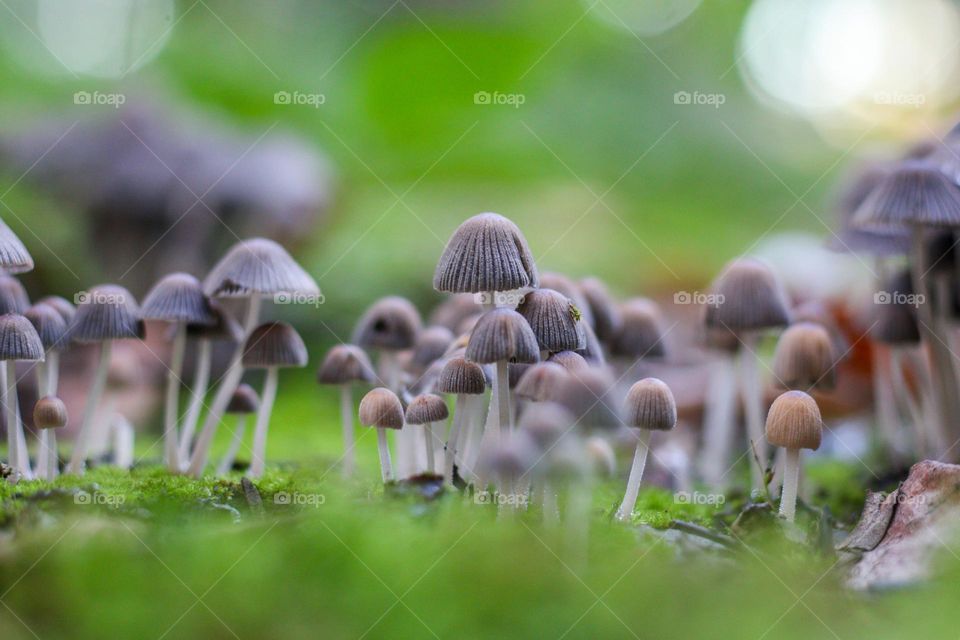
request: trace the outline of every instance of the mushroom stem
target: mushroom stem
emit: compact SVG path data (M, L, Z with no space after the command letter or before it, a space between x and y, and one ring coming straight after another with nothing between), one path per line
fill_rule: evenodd
M800 449L787 448L785 453L784 460L784 470L783 489L781 494L779 510L780 515L786 518L788 522L794 522L795 518L796 503L800 465L799 461Z
M429 423L424 424L424 438L426 450L427 466L427 473L434 474L436 470L435 467L435 460L433 428L433 423L427 422Z
M259 478L264 473L267 435L272 408L275 400L278 383L278 367L268 367L261 397L261 403L258 411L254 434L252 459L248 475L252 478Z
M355 446L354 433L352 388L350 384L343 384L341 387L340 400L344 448L342 472L345 477L349 477L353 475L355 467L355 457L354 450Z
M46 360L44 364L46 383L46 396L56 396L58 391L59 369L59 362L60 356L58 351L48 351L46 355ZM46 434L47 439L46 444L46 450L48 455L47 466L47 478L51 480L55 479L59 474L59 464L58 449L55 429L46 429L42 431Z
M651 431L647 429L639 429L638 440L628 479L627 486L624 498L616 513L616 517L620 520L627 521L632 517L648 456Z
M39 429L38 439L39 443L36 472L37 478L44 479L48 479L48 466L50 457L48 451L48 432L51 429ZM46 395L47 383L46 362L37 362L34 367L34 371L36 379L37 393L37 397L41 398Z
M455 453L460 453L456 457L458 474L462 478L476 483L479 479L474 471L476 460L476 453L480 445L482 438L484 411L485 404L483 395L470 395L465 401L465 407L466 415L461 433L455 446Z
M191 446L203 404L203 400L206 394L209 381L211 359L212 343L210 339L203 338L199 340L199 351L192 383L190 399L180 436L179 449L179 458L182 463L186 464L189 459Z
M386 434L385 428L376 427L377 434L378 448L382 475L382 479L385 484L393 481L394 476Z
M900 348L895 347L891 354L891 375L894 397L906 408L914 430L916 454L920 457L926 457L932 451L942 451L942 449L934 449L934 441L930 438L933 425L927 419L909 388L907 384L903 373L905 364L903 357L905 355Z
M760 356L757 352L759 344L759 335L752 333L744 337L744 343L741 347L739 355L742 398L746 420L748 443L752 446L760 465L750 464L752 485L754 489L763 489L763 480L767 459L766 441L764 432L763 403L763 389L759 367Z
M496 376L495 381L496 385L498 417L497 426L497 431L495 435L499 438L502 434L504 430L512 430L512 414L510 408L509 365L508 361L503 360L496 362Z
M134 452L134 430L131 424L123 414L116 413L113 418L112 422L113 438L113 464L118 467L128 469L132 467L135 459Z
M250 297L243 329L243 337L238 343L227 370L223 377L207 416L191 457L187 473L197 478L201 477L209 455L209 451L216 431L225 410L243 375L242 358L246 339L255 327L258 320L261 300L257 295Z
M93 423L100 400L102 396L109 368L112 340L106 340L101 343L100 360L98 364L90 390L88 394L81 425L74 444L70 461L66 468L65 473L83 474L86 457L92 435Z
M560 519L557 495L550 482L545 479L542 485L542 508L544 524L552 528L556 527Z
M737 388L736 374L730 358L724 355L713 364L710 374L704 411L704 438L702 471L705 482L712 486L721 486L725 484L727 467L730 463L730 453L735 431Z
M447 484L453 484L453 471L454 461L459 449L459 444L463 422L468 418L467 414L468 406L467 398L466 394L457 394L455 399L454 412L452 424L444 449L444 482Z
M2 402L7 431L7 437L9 464L15 471L20 471L20 460L19 443L17 437L17 411L13 400L16 394L15 382L16 378L13 361L7 361L5 368L5 380L2 386L3 392ZM16 482L16 472L11 477L12 482Z
M237 419L231 441L227 451L216 468L216 475L220 476L225 475L232 469L244 437L247 421L247 415L239 415Z
M179 459L179 442L177 428L177 424L182 367L186 342L186 332L184 322L179 322L176 326L172 349L170 365L167 372L167 383L164 418L164 450L165 460L168 470L178 474L181 470Z

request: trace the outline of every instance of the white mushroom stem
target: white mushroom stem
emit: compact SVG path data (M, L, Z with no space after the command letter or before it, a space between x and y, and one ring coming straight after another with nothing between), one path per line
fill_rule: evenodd
M273 366L267 369L265 382L261 396L261 401L258 411L254 434L252 459L248 475L252 478L259 478L264 473L267 435L270 418L277 391L278 381L278 367Z
M393 481L394 476L387 437L385 428L376 427L377 432L378 448L382 475L382 479L385 484Z
M46 396L56 396L58 392L59 368L60 355L58 351L48 351L46 355L46 360L44 365L46 384ZM56 437L56 429L44 429L47 437L47 452L48 456L47 465L47 478L51 480L55 479L59 474L59 462L58 449Z
M759 368L759 335L750 334L745 337L739 353L741 391L746 419L748 443L752 449L749 455L752 483L753 489L763 489L765 472L767 464L767 452L764 429L763 404L763 386ZM754 452L759 461L759 466L754 459Z
M83 474L86 457L92 435L93 423L105 385L109 368L112 340L106 340L101 343L100 360L98 364L90 390L88 394L80 429L75 440L70 461L66 468L65 473Z
M343 437L344 450L342 472L345 477L349 477L353 475L355 467L355 455L354 450L355 446L353 417L354 413L353 406L352 387L349 383L341 385L340 399Z
M637 499L648 456L651 431L647 429L639 429L638 439L634 457L628 479L627 486L624 498L616 513L616 517L621 520L629 520L632 516Z
M184 322L178 322L175 329L170 365L167 372L167 383L164 418L164 454L167 467L169 471L179 473L181 469L179 458L179 441L177 427L177 422L179 407L179 392L181 384L181 377L186 341L186 330Z
M38 439L39 444L36 473L37 477L41 479L48 479L48 467L50 457L48 451L48 433L52 429L39 429ZM38 398L43 398L47 393L48 385L44 362L37 362L34 367L34 371L36 378L37 394Z
M936 429L935 420L929 420L922 410L919 404L907 385L904 375L904 355L902 347L893 347L891 354L891 367L890 371L894 398L906 409L914 431L916 454L920 457L925 457L932 454L936 457L944 450L931 439L933 429Z
M501 360L496 363L495 389L497 397L497 407L498 415L496 436L499 438L505 429L512 430L512 416L510 408L509 365L507 360Z
M209 382L211 359L212 343L210 339L203 338L199 340L199 348L191 390L191 395L180 436L178 457L184 465L188 463L192 441L194 436Z
M123 414L116 413L113 418L112 422L113 450L113 464L119 468L128 469L132 467L135 459L134 452L134 445L135 433L133 428L129 421Z
M453 473L454 461L457 455L464 421L468 419L467 411L468 409L467 394L457 394L455 399L453 420L444 449L444 470L443 468L444 482L451 485L453 481Z
M711 486L721 486L725 484L735 432L737 385L736 375L731 358L725 355L712 364L710 373L704 410L704 439L702 469L704 481Z
M235 461L244 437L247 420L247 415L239 415L235 427L228 450L218 465L215 473L220 476L225 475L232 470Z
M426 451L427 467L427 473L434 474L436 470L435 466L433 426L433 423L427 422L424 426L424 439Z
M20 460L19 443L17 437L17 413L14 401L16 395L15 374L15 366L13 361L7 361L5 368L5 379L2 387L3 393L2 401L7 432L8 456L8 464L16 471L20 471ZM13 481L17 480L15 472L11 477Z
M243 375L242 359L246 339L256 326L258 320L261 301L258 295L250 297L243 329L243 336L237 345L227 370L221 382L207 416L191 457L187 472L197 478L201 477L207 462L211 445L215 434L225 410Z
M784 517L790 522L794 522L795 518L796 502L799 479L800 464L799 462L800 450L787 448L785 452L784 461L784 472L783 489L781 494L779 511L780 515Z

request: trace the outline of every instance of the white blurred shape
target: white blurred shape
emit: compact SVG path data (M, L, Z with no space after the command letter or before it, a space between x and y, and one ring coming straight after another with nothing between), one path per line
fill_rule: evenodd
M769 236L757 248L754 255L765 261L777 273L791 297L796 300L816 300L848 298L868 289L871 283L870 270L856 256L834 252L825 247L823 238L804 232L787 232Z
M679 24L693 13L699 6L702 0L600 0L583 0L584 4L589 6L591 15L616 28L631 31L640 35L651 36L665 32Z

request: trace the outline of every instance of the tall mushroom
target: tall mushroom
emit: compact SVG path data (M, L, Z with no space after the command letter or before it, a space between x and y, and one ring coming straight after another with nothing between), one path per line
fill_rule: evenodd
M790 523L794 521L800 471L800 449L816 450L820 446L822 430L822 421L819 407L813 398L801 391L792 390L780 395L772 404L766 420L766 430L767 440L774 446L782 447L787 451L784 460L783 483L779 511Z
M204 291L208 296L246 299L247 304L246 315L242 325L244 340L257 325L262 297L273 297L279 301L320 295L320 290L313 278L299 266L284 248L274 241L262 238L255 238L236 243L215 266L204 280ZM243 355L245 343L241 339L222 378L194 448L187 471L196 478L201 476L208 460L210 447L224 411L243 375Z
M435 392L455 395L454 414L453 421L445 445L444 468L444 479L447 484L452 484L454 480L454 466L457 459L461 461L461 472L463 465L463 443L467 441L467 430L474 429L482 411L482 396L486 388L486 378L482 367L461 357L450 357L442 369L435 385Z
M249 473L250 478L259 478L263 473L265 465L266 444L270 418L277 392L279 368L302 367L307 364L308 356L306 347L298 333L291 325L283 322L269 322L257 327L247 339L242 361L244 367L252 369L266 369L266 375L255 427L252 458Z
M342 344L333 347L327 354L317 373L317 379L320 385L337 385L340 389L340 402L344 448L343 461L343 472L345 476L351 476L355 468L354 435L354 407L352 391L354 383L373 383L376 377L367 354L357 346Z
M378 447L382 476L384 484L391 482L395 479L385 429L401 430L404 424L404 412L398 396L387 388L377 387L369 392L362 398L359 408L359 420L365 426L377 428Z
M5 362L6 377L4 387L0 388L7 432L9 463L18 473L29 479L30 474L28 458L28 452L24 445L23 428L17 409L17 386L16 361L28 361L33 362L42 361L44 357L43 345L34 327L24 316L16 314L5 314L0 317L0 361Z
M100 343L100 358L87 398L81 425L74 443L70 461L66 468L66 473L83 474L88 449L93 434L94 422L109 370L111 347L113 341L119 339L143 339L144 327L136 301L129 291L117 285L106 284L95 287L78 298L79 302L76 313L68 330L67 338L81 344Z
M446 421L449 415L448 407L441 397L433 394L422 394L414 398L408 405L405 416L406 423L410 425L422 425L424 432L424 443L427 462L427 473L436 474L435 457L434 425Z
M226 474L232 469L244 437L248 416L257 412L260 405L259 397L254 389L246 384L240 384L234 394L225 411L226 414L235 414L237 418L230 444L226 452L217 467L216 475L221 476Z
M181 470L178 429L179 397L182 369L187 337L187 324L213 325L216 319L199 281L194 276L184 273L174 273L164 277L152 288L143 301L141 315L144 320L154 320L172 323L173 343L170 362L167 368L167 383L164 414L164 458L169 471L179 473Z
M67 323L57 310L47 303L38 303L27 310L24 315L35 328L44 347L45 355L44 361L35 366L36 375L37 393L39 397L55 396L57 392L59 361L59 352L66 344L65 335L67 331ZM58 475L58 465L57 448L54 429L40 429L39 434L40 445L37 456L37 473L40 478L53 479Z
M54 480L57 476L57 457L56 440L53 434L55 430L66 426L68 417L66 406L61 399L55 396L49 395L39 399L34 406L33 415L34 426L41 431L41 442L45 442L50 458L42 468L38 468L38 478L49 480ZM43 446L40 451L41 461L44 454ZM50 437L43 436L50 432Z

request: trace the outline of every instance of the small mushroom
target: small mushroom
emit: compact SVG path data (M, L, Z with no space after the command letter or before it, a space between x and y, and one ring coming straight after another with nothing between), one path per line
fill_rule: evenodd
M407 407L405 418L406 423L412 425L424 425L424 442L427 461L427 473L436 474L434 450L435 450L434 435L434 425L446 421L449 415L448 407L440 396L432 394L422 394L414 398Z
M17 388L16 361L38 362L44 359L43 345L33 326L24 316L15 314L5 314L0 317L0 361L5 362L6 377L4 386L0 390L0 401L4 406L7 435L9 463L21 476L29 479L32 474L29 464L28 452L24 446L25 440L22 423L17 408ZM14 473L13 481L17 480Z
M832 390L836 384L835 364L837 359L833 347L833 341L825 328L818 324L807 322L798 322L787 328L780 337L775 351L773 363L773 373L779 384L787 389L798 389L808 391L815 389L826 391Z
M237 418L230 444L227 451L217 467L216 474L220 476L225 475L232 469L244 437L248 416L257 412L260 405L259 397L254 389L246 384L241 384L234 393L225 411L226 414L235 414Z
M55 430L66 426L68 418L67 408L61 399L52 395L48 395L39 399L34 406L33 419L35 427L40 430L41 448L39 453L40 459L38 463L38 475L41 479L52 480L57 477L58 467L58 460ZM43 456L47 457L45 462ZM43 466L39 467L42 461Z
M376 376L367 354L357 346L342 344L333 347L327 354L317 373L317 379L320 385L335 385L340 387L340 401L344 447L343 462L343 472L346 477L352 475L355 467L354 421L353 384L358 383L374 383Z
M550 353L568 350L575 351L586 347L586 339L580 310L571 299L554 290L541 288L526 294L517 310L528 322L536 338L541 350L541 357L545 357Z
M783 472L783 488L781 493L779 513L790 522L794 522L800 470L800 449L816 450L820 447L822 431L822 421L819 408L815 400L804 392L794 390L782 394L773 402L766 420L766 439L774 446L782 447L786 450Z
M401 430L404 424L404 412L398 396L387 388L377 387L366 394L360 402L359 411L360 422L365 426L377 428L378 448L382 474L382 479L385 484L395 479L386 436L386 429Z
M590 308L593 318L594 331L599 340L609 343L618 331L622 320L620 310L614 299L609 292L606 286L599 278L592 277L579 281L580 289Z
M18 279L10 275L2 274L0 277L0 315L10 313L23 314L31 304L27 293L25 289Z
M59 372L59 352L66 344L65 335L67 331L67 323L57 310L47 303L38 303L26 311L24 315L31 323L37 332L45 351L45 360L35 366L37 390L38 396L55 396L57 392ZM53 431L41 430L39 434L40 443L37 462L37 476L46 479L54 479L58 474L58 465L57 450Z
M553 396L556 388L569 374L564 367L554 362L546 361L530 366L519 379L514 392L518 398L534 402L540 402L550 400Z
M461 357L451 357L444 366L435 385L435 390L439 393L453 394L455 398L453 422L445 444L444 479L447 484L453 484L455 459L460 459L460 468L464 468L465 452L462 443L468 442L468 431L479 427L480 415L482 411L483 394L486 388L486 378L482 367Z
M421 331L417 336L413 349L410 368L415 376L422 376L434 362L441 358L454 341L454 334L444 326L430 326Z

